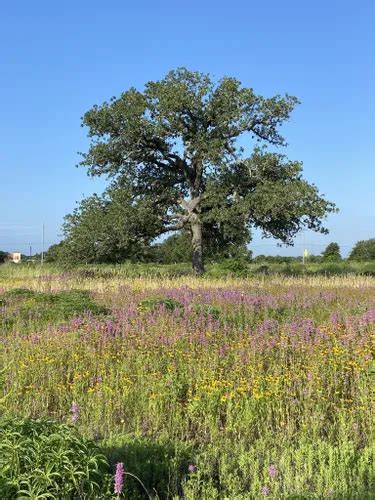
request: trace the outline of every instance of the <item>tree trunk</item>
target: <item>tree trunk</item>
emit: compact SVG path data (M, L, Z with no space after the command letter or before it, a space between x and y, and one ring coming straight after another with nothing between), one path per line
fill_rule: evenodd
M203 275L205 271L204 269L203 254L203 245L202 228L202 224L197 215L191 223L192 239L192 266L195 274L199 276Z

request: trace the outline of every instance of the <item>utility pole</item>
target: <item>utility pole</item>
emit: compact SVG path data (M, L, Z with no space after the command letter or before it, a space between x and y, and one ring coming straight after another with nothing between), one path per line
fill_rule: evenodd
M41 264L43 267L44 263L44 255L45 237L45 227L43 222L42 224L42 245L41 260Z

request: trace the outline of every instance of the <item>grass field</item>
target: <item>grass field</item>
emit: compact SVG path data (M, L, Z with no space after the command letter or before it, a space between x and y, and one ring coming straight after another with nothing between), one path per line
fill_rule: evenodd
M97 477L97 490L86 496L78 491L56 494L51 476L34 482L31 472L28 477L35 495L23 493L17 476L23 474L17 450L12 452L13 473L0 457L1 489L13 492L7 498L144 498L146 494L134 478L126 475L121 495L113 494L113 476L117 462L141 479L152 498L225 499L289 498L375 499L374 386L375 278L370 276L293 276L260 274L244 278L229 276L198 278L187 275L173 277L162 272L141 276L131 268L105 266L66 271L50 268L4 266L0 268L0 350L2 415L7 422L22 418L51 420L77 429L82 436L97 444L109 463ZM6 434L3 429L0 445L4 451ZM21 453L27 456L27 445Z

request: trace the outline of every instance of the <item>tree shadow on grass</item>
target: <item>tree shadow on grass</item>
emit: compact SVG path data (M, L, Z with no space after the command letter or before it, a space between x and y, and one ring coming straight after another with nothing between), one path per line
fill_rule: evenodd
M116 439L117 443L108 443L103 446L103 451L108 458L114 473L116 463L123 462L125 471L136 475L143 483L152 498L168 499L183 495L181 485L188 474L189 459L192 451L185 445L169 443L157 443L148 439L140 438L124 438L123 442ZM131 476L125 476L124 485L124 497L132 500L148 498L139 482Z

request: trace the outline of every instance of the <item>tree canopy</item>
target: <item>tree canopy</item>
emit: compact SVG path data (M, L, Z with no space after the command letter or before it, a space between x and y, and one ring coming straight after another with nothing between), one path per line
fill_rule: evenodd
M334 204L324 199L316 187L302 178L302 164L275 152L267 150L266 146L285 146L286 142L280 131L280 126L288 119L298 100L289 95L266 98L256 94L251 88L245 87L235 78L225 77L217 82L208 75L181 68L168 73L162 80L147 82L143 91L131 88L116 98L95 106L83 115L82 125L87 127L91 142L88 151L82 154L81 165L87 168L90 175L104 175L127 186L131 185L133 195L152 205L156 219L153 225L159 234L187 229L191 235L193 268L198 275L204 271L203 259L204 227L215 227L221 235L232 231L248 234L250 227L260 228L265 237L274 237L287 244L292 244L293 238L302 227L325 233L322 221L326 214L335 210ZM243 143L247 139L247 148L241 147Z
M375 260L375 238L370 238L372 239L358 241L353 248L349 256L350 261L351 260L364 261Z
M331 262L336 261L340 261L341 259L340 249L339 245L335 242L331 242L322 253L323 261L327 261Z
M113 184L101 195L95 194L82 200L72 213L66 216L63 228L65 238L61 244L52 247L47 255L47 260L58 260L68 263L118 263L127 260L145 260L151 242L162 229L161 221L154 209L152 199L148 197L135 196L130 185L123 182Z

